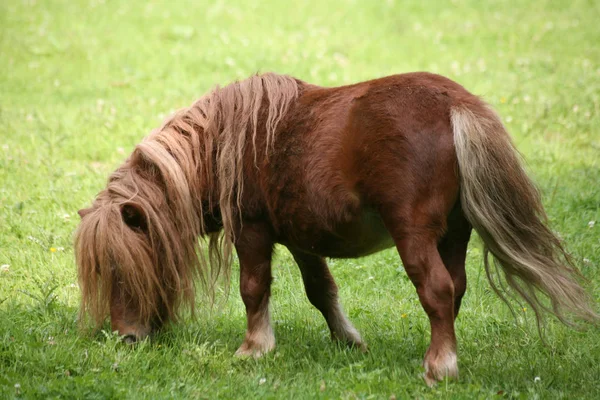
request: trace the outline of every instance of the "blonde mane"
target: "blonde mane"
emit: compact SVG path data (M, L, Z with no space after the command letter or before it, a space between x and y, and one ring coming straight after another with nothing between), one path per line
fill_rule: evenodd
M244 186L244 155L252 150L255 164L257 160L257 136L266 146L263 154L267 156L274 143L278 125L298 95L298 82L292 77L269 73L249 78L212 91L187 108L176 113L138 145L128 160L111 175L106 189L100 193L76 232L75 241L80 286L82 290L82 313L88 312L97 324L101 324L107 316L112 283L116 275L137 303L142 320L148 321L157 314L164 320L177 320L181 304L185 304L194 309L195 283L198 279L211 294L219 275L229 279L229 267L236 224L240 219L241 198ZM122 217L124 205L138 211L144 216L144 228L150 241L145 241L138 230L129 228ZM204 216L216 208L219 212L224 232L207 234ZM208 253L198 245L203 236L209 237Z

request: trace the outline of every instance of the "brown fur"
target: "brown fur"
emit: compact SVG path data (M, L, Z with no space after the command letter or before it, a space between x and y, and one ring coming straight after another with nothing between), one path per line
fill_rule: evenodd
M90 209L80 211L82 221L76 236L76 252L82 296L82 313L89 312L98 324L110 313L114 330L141 338L152 328L177 317L182 305L194 306L195 281L199 279L210 292L221 273L228 277L232 244L240 258L241 292L248 316L248 331L238 354L259 356L275 346L269 315L272 248L277 243L287 246L299 264L309 299L324 315L334 338L365 349L361 337L344 314L337 298L337 287L323 257L359 257L395 245L431 323L431 345L425 357L427 383L457 374L454 324L466 286L465 258L472 225L486 244L486 271L495 289L498 285L487 258L489 249L509 286L531 304L540 319L545 309L565 321L568 313L593 321L598 319L560 242L546 225L539 194L521 167L519 158L498 117L482 101L443 76L414 72L337 88L321 88L276 73L261 75L217 89L175 115L140 144L126 162L113 175ZM208 257L197 239L209 237ZM539 297L540 293L549 298L550 306Z

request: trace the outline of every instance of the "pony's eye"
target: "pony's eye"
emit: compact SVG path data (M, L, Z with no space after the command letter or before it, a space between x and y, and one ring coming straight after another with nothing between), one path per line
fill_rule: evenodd
M144 213L140 207L131 203L128 203L121 206L121 212L122 218L126 225L133 229L134 231L145 232L147 229L147 222Z

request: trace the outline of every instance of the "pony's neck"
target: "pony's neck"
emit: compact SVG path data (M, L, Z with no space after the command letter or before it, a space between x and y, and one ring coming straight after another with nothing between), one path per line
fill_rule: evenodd
M274 142L278 125L297 96L299 91L298 82L289 76L268 73L255 76L214 90L197 101L190 107L175 114L159 129L138 146L137 150L158 169L165 184L167 199L175 198L178 207L193 207L201 218L205 215L215 213L218 206L218 215L226 232L231 235L234 230L234 220L240 213L242 192L244 187L244 166L252 161L256 164L258 157L265 157Z

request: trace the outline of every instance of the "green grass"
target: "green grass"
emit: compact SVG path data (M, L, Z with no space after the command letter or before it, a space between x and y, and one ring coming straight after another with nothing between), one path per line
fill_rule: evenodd
M77 330L78 293L71 238L78 221L77 210L89 204L108 176L142 138L172 110L187 105L210 88L259 71L284 72L321 85L338 85L401 72L427 70L450 76L494 105L503 117L540 188L554 229L563 237L589 282L594 299L600 300L600 7L598 1L344 1L267 1L249 0L201 2L9 1L0 2L0 364L0 398L390 398L456 398L533 397L596 398L600 392L600 332L596 327L580 333L551 321L547 330L547 347L540 342L531 312L516 306L517 318L493 295L483 273L481 252L476 239L470 247L468 263L469 288L457 325L461 378L429 390L421 380L421 361L429 340L429 324L394 250L363 259L331 262L345 309L371 348L366 355L331 344L323 319L306 301L298 270L287 252L280 248L274 267L272 310L278 346L276 351L260 360L239 360L232 357L243 336L246 321L234 278L230 297L213 310L201 306L199 318L173 327L132 349L109 333L83 334Z

